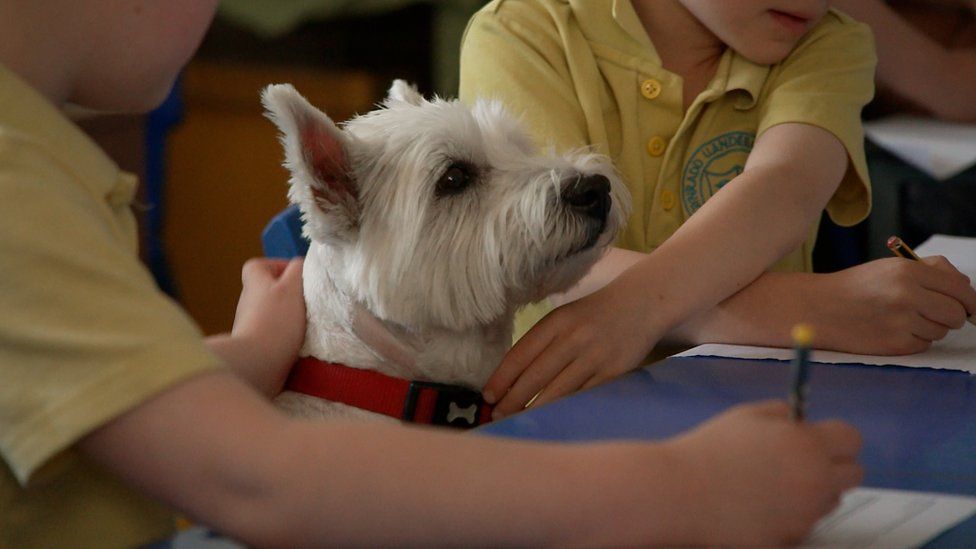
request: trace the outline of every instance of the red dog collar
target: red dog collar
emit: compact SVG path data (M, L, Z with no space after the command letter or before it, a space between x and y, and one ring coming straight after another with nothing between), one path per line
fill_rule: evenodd
M378 372L354 368L309 357L303 357L294 365L284 389L352 406L414 423L441 425L463 428L474 427L491 421L492 407L483 401L480 393L462 387L422 381L411 381L386 375Z

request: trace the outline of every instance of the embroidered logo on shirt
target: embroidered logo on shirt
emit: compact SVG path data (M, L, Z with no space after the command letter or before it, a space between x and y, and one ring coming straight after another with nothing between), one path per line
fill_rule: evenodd
M747 158L754 145L755 134L743 131L735 131L722 134L699 146L691 155L685 167L682 177L682 197L685 211L689 216L699 209L704 202L731 180L742 172Z

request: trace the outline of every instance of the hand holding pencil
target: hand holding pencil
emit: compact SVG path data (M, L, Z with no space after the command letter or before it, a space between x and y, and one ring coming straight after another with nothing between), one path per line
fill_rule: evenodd
M968 316L976 311L976 291L971 284L971 280L942 257L927 257L918 261L906 260L900 257L890 257L867 262L847 269L812 278L814 285L813 299L805 301L802 316L793 316L793 322L802 319L816 327L818 346L825 349L872 355L906 355L924 351L943 338L952 330L962 328ZM896 246L900 254L908 253L903 248Z
M897 236L891 236L887 242L887 246L892 252L896 256L915 261L923 261L902 239ZM976 325L976 318L971 314L967 317L967 321L971 324Z

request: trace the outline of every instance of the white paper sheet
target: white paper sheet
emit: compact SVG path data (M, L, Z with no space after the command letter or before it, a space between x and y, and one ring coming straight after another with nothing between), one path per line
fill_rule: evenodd
M947 122L928 118L902 115L897 115L864 124L865 133L871 140L913 166L937 179L948 179L976 163L976 125Z
M830 351L816 350L811 351L810 360L817 363L847 364L894 365L914 367L959 370L976 374L976 327L966 324L962 329L953 331L945 338L936 343L927 351L913 355L889 356L862 355ZM757 359L791 360L795 352L791 349L715 344L705 344L675 355L679 357L686 356L710 356Z
M915 252L920 256L942 255L949 259L956 268L976 281L976 238L941 235L934 235L922 244L915 248Z
M943 339L933 344L929 350L914 355L891 356L862 355L819 350L812 350L810 360L823 363L847 363L881 365L895 365L960 370L976 374L976 326L967 323L961 329L952 331ZM914 249L919 256L943 255L963 273L976 281L976 238L936 235ZM790 360L794 356L791 349L718 344L704 344L674 356L715 356L741 358Z
M848 549L874 548L893 549L918 547L976 513L976 498L950 495L877 489L860 488L849 491L843 498L840 507L820 521L809 538L801 547L806 548L826 547Z

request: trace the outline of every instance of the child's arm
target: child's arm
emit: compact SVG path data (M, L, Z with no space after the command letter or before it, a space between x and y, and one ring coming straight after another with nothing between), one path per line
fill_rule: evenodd
M243 289L239 300L232 332L206 338L208 346L254 388L268 397L276 396L280 392L305 337L306 320L303 294L302 277L303 260L299 259L290 261L263 258L249 260L242 269Z
M937 116L943 119L976 122L976 103L971 99L976 93L976 48L947 48L930 38L903 18L882 0L833 0L837 7L870 26L874 34L878 55L878 81L899 95Z
M599 383L634 368L665 334L747 286L777 259L800 246L809 229L836 190L848 166L847 152L839 140L825 129L805 124L783 123L760 134L741 174L717 193L651 255L633 265L601 290L551 312L514 346L485 386L486 399L499 401L495 411L502 415L518 411L540 391L538 403Z
M962 327L969 312L976 310L976 293L967 277L942 257L931 257L917 263L890 257L830 274L768 272L712 309L678 326L668 335L668 339L694 344L710 342L787 347L792 345L789 328L800 322L813 324L818 335L818 348L863 354L888 355L921 352L946 335L948 330ZM648 254L615 248L608 253L579 284L566 293L550 297L554 305L560 305L597 291Z
M168 390L89 435L80 445L85 452L130 484L219 531L255 546L527 545L778 544L801 539L817 519L833 507L842 491L859 483L861 472L854 459L861 444L853 428L839 423L794 424L781 403L740 407L671 442L655 444L620 443L559 445L521 442L376 423L290 421L228 372L200 375Z
M968 278L942 257L930 257L918 262L895 258L881 259L831 274L791 273L767 273L751 285L710 311L677 328L674 335L686 341L699 342L713 341L786 347L790 345L789 328L799 322L808 322L816 326L819 348L864 354L897 355L921 352L946 335L949 330L962 327L968 315L976 309L976 293Z

